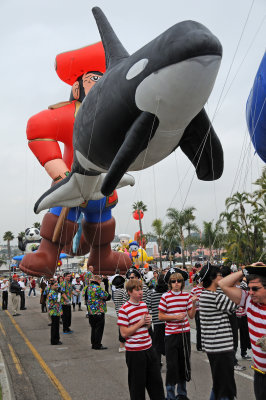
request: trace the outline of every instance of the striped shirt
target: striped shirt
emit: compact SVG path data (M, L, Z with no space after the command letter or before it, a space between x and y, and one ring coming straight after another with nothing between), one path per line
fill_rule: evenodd
M232 330L228 315L232 313L237 307L227 296L219 291L213 292L203 288L200 297L199 304L201 331L202 348L208 353L218 353L230 351L234 351Z
M188 310L192 309L192 297L190 293L181 291L182 292L178 292L168 291L162 295L159 305L158 309L163 313L167 314L167 315L183 313L187 313ZM165 321L165 333L166 335L182 333L183 332L190 332L190 327L187 316L181 321L174 320L172 321Z
M129 327L135 324L140 320L143 315L148 313L148 309L146 304L142 301L138 304L134 304L128 301L120 308L118 315L118 320L117 322L118 326L122 326ZM141 326L135 333L128 337L126 339L125 349L128 351L139 351L146 350L150 348L152 344L151 338L149 334L147 326Z
M126 292L124 288L118 288L114 291L113 295L113 299L115 306L115 310L118 317L119 308L120 309L124 303L124 299L125 293Z
M160 321L158 317L158 308L161 298L163 294L152 290L150 290L150 292L148 296L147 304L148 308L151 312L152 316L152 321L153 325L162 324L166 323L164 321Z
M191 295L194 296L194 294L197 298L196 306L196 310L199 311L199 301L200 295L203 289L203 287L198 285L194 287L193 287L191 291Z
M246 307L245 308L247 316L250 339L255 367L265 372L266 372L266 352L262 350L260 346L256 344L257 340L262 337L266 335L266 305L253 302L248 292L242 290L242 296L240 306Z

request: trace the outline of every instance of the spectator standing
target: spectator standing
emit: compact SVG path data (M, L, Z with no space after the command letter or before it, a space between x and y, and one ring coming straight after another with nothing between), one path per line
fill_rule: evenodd
M21 288L20 295L21 299L20 306L20 310L26 310L27 308L25 306L25 292L26 288L24 280L24 277L22 276L20 277L18 282Z
M93 279L90 283L87 290L88 298L88 303L89 323L91 327L91 343L92 349L97 350L104 350L108 348L102 345L102 338L104 330L105 322L105 314L107 310L106 301L110 300L111 295L104 291L100 286L101 282L101 278L99 275L95 275Z
M8 308L8 290L9 286L8 279L6 278L4 278L2 284L1 283L2 300L2 308L3 310L7 310Z
M60 317L62 313L61 298L61 294L58 289L58 283L56 279L51 285L51 287L48 296L48 304L49 314L51 318L51 345L61 345L59 330L60 324Z
M165 346L167 369L166 378L167 400L181 399L188 400L187 395L186 382L191 381L190 355L191 351L190 334L190 327L187 315L191 318L194 318L196 310L196 296L192 297L190 293L184 292L185 282L188 278L188 273L184 270L177 268L171 268L164 277L167 284L170 290L162 295L159 305L159 321L166 321L165 332ZM175 394L175 387L177 384L177 398Z
M119 311L119 309L123 306L124 302L123 300L125 291L124 286L125 280L122 276L118 275L112 280L112 285L113 285L115 289L113 292L113 299L115 306L115 310L118 317ZM119 335L119 341L120 345L119 348L119 352L121 352L125 351L125 345L126 339L122 337L121 332L120 334L120 330L118 327Z
M48 286L48 281L43 277L42 277L40 283L41 293L40 300L42 314L43 313L47 312L47 304L46 306L47 298L47 291L45 290Z
M155 350L152 347L152 342L148 330L151 324L151 316L149 315L147 305L141 301L143 294L142 287L143 283L139 280L135 279L130 279L126 284L126 289L129 295L129 300L120 308L117 323L120 328L121 334L126 340L126 361L128 369L128 381L130 396L130 400L145 400L145 387L151 400L165 400L163 385L158 361Z
M196 345L197 351L202 351L201 338L201 329L200 320L199 305L199 301L201 293L203 288L202 286L202 282L192 288L191 293L193 295L197 297L196 308L195 320L196 326Z
M13 276L13 279L10 286L11 295L13 310L13 316L17 316L21 314L17 313L19 305L20 294L21 288L18 282L18 277L15 273Z
M226 277L218 283L219 285L231 300L245 309L247 315L250 338L254 362L254 389L256 400L265 400L266 386L266 265L259 262L246 267L243 271L236 272ZM235 286L236 284L246 273L248 273L247 278L248 287L246 291Z
M62 313L63 325L63 333L66 334L71 334L74 332L70 329L71 323L71 308L72 290L72 285L70 281L71 279L71 274L67 273L65 275L65 280L60 284L61 294L61 303L62 309L63 315Z
M36 289L35 291L36 285L36 280L32 277L29 282L30 289L28 295L28 297L30 297L32 290L33 292L33 297L36 297Z
M235 358L232 328L229 319L229 313L231 313L236 309L236 305L223 293L217 290L219 281L223 278L219 267L209 263L200 270L200 279L203 283L203 289L200 296L199 305L201 328L202 348L206 351L209 361L212 374L213 383L210 400L222 399L225 400L233 400L236 396L236 386L234 376L234 356Z
M72 290L73 288L72 297L72 301L73 311L75 311L75 306L78 305L79 309L77 310L82 311L81 306L81 302L83 287L83 283L81 280L79 275L77 275L75 280L74 283L72 281Z
M151 312L152 316L153 330L152 340L153 346L157 354L160 366L162 365L161 360L161 356L165 354L165 322L159 320L158 316L158 312L159 312L158 308L162 295L168 290L168 286L165 282L163 274L160 274L156 281L156 285L155 290L150 290L148 298L148 308Z

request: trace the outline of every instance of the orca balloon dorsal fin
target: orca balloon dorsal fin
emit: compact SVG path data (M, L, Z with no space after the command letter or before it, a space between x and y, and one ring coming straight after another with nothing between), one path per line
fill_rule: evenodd
M105 15L99 7L94 7L92 10L102 41L104 47L106 60L106 68L110 67L115 64L116 64L118 60L129 57L128 53L118 38L108 20Z

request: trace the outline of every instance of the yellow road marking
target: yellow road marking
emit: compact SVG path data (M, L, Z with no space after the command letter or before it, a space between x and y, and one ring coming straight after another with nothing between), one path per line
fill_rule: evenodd
M22 375L22 370L21 365L18 358L17 357L13 348L11 344L8 343L8 346L14 363L16 368L19 375Z
M6 333L1 323L0 324L0 329L3 335L6 336Z
M71 397L51 370L48 366L35 348L23 332L22 330L8 311L6 309L5 313L6 312L10 319L13 324L17 330L19 334L20 334L31 351L51 381L57 389L64 400L71 400Z

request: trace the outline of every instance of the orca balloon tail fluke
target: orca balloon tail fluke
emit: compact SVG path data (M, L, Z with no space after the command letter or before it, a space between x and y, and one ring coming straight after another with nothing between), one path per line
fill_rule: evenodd
M104 47L106 59L106 68L107 68L115 64L122 58L126 58L130 55L128 53L118 38L108 20L105 15L99 7L94 7L92 10L102 41Z

